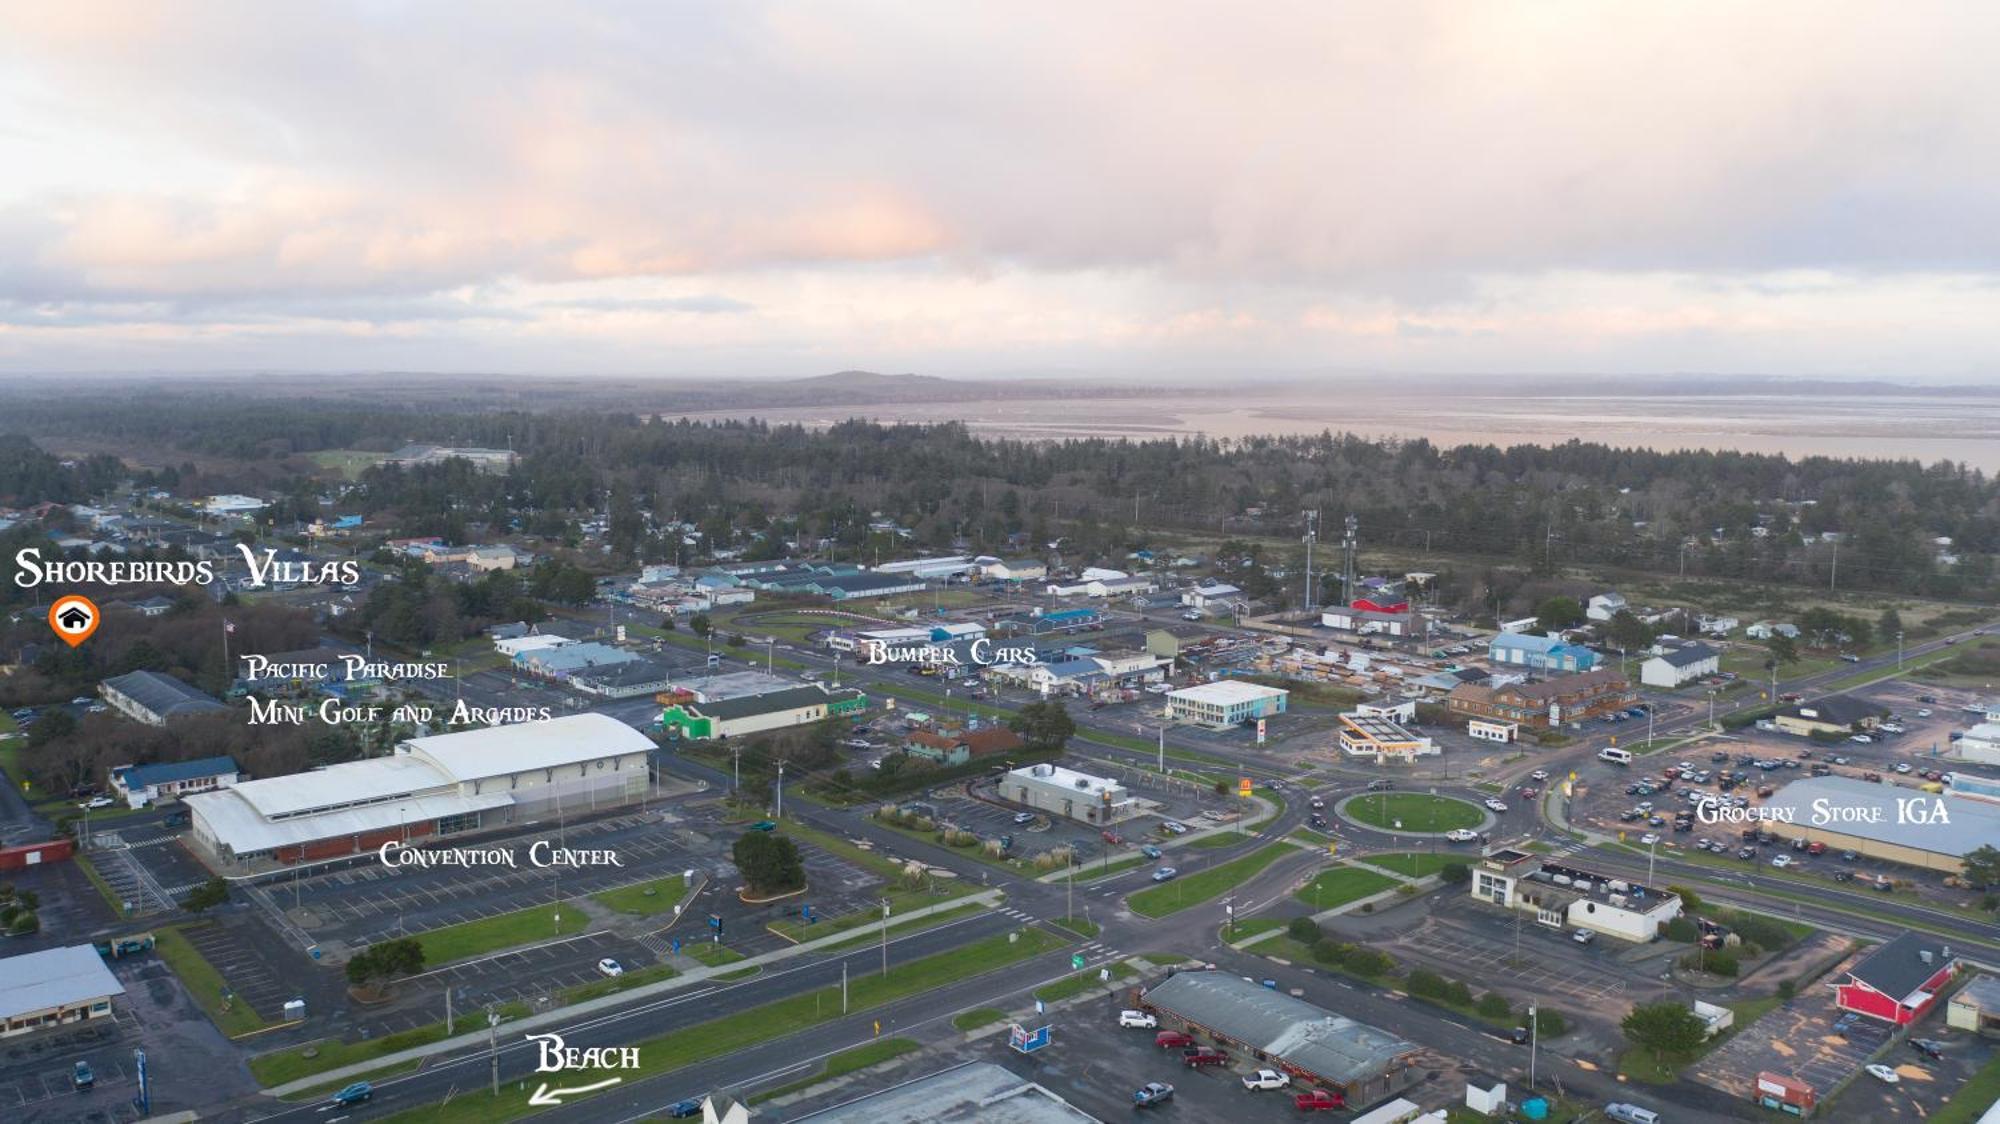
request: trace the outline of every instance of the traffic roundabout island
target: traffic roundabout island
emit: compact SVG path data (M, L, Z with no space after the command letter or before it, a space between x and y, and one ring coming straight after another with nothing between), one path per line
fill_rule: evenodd
M1405 835L1439 835L1458 829L1485 830L1495 819L1479 805L1460 798L1417 793L1389 791L1351 795L1338 802L1334 810L1339 817L1358 826Z

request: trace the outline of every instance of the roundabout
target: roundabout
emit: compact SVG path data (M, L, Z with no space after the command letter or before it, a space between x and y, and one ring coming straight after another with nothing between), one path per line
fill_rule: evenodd
M1457 829L1484 830L1494 822L1494 817L1479 805L1456 797L1392 791L1352 795L1341 800L1334 807L1334 813L1344 820L1361 827L1407 835L1439 835Z

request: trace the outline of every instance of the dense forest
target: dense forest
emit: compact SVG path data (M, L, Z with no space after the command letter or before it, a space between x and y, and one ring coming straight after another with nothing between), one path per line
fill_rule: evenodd
M192 496L232 479L301 508L338 487L338 506L413 534L515 533L575 544L580 521L604 519L611 552L620 559L677 561L729 545L753 555L800 548L867 563L891 551L952 545L999 552L1017 532L1038 545L1061 540L1063 555L1094 561L1177 533L1299 541L1305 509L1323 512L1321 542L1337 541L1341 516L1357 515L1364 549L1406 548L1501 561L1545 574L1578 562L1677 574L1975 599L1994 595L1993 553L2000 549L2000 487L1980 472L1951 462L1875 461L1720 452L1618 449L1577 441L1551 447L1436 446L1426 440L1378 441L1349 436L1027 442L977 438L960 425L917 426L848 422L817 430L744 421L695 424L625 412L407 409L293 399L221 401L163 394L132 408L59 399L10 402L9 417L92 448L121 447L150 466L148 480ZM388 450L412 440L514 448L521 457L511 472L483 473L464 461L415 468L373 467L343 485L326 476L309 455L339 449ZM103 483L97 458L56 473L17 440L0 446L0 496L79 495ZM904 538L884 533L885 522L908 529Z

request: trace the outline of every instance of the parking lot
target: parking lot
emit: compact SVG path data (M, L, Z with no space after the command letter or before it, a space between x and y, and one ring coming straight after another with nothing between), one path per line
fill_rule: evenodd
M1476 988L1496 987L1516 994L1557 996L1580 1008L1608 1008L1627 1004L1642 977L1630 966L1617 961L1615 941L1584 947L1574 944L1567 935L1531 922L1522 924L1518 959L1511 935L1514 919L1464 918L1450 904L1443 904L1439 913L1427 918L1409 933L1376 942L1390 951L1423 961L1447 975L1465 980Z
M1945 1028L1935 1016L1921 1024L1913 1036L1939 1042L1943 1057L1932 1060L1905 1043L1892 1047L1881 1061L1895 1069L1900 1080L1892 1085L1864 1074L1837 1098L1835 1113L1840 1118L1925 1120L1956 1100L1969 1080L1994 1058L1997 1048L1995 1042Z
M1889 1036L1887 1025L1862 1017L1841 1034L1835 1032L1835 1023L1841 1013L1825 995L1813 994L1773 1010L1749 1026L1741 1029L1728 1041L1705 1057L1689 1072L1697 1081L1748 1099L1758 1073L1767 1071L1787 1075L1817 1090L1828 1090L1860 1069ZM1831 974L1836 975L1848 966L1844 963Z
M233 994L235 1001L246 1003L269 1023L282 1021L284 1003L300 995L297 987L284 982L261 939L261 930L243 928L225 922L184 927L181 931L184 937L219 974Z
M600 959L614 959L628 972L656 964L662 958L631 939L600 931L553 944L535 946L429 971L400 983L398 989L439 994L449 988L462 1013L490 1003L521 1001L538 1010L550 1005L567 989L606 978L596 965ZM390 1033L435 1023L442 1015L442 998L434 1002L370 1019L371 1030L378 1033Z

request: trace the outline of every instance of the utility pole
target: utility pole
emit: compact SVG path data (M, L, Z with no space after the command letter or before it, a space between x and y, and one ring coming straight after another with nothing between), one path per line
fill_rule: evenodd
M1065 864L1068 874L1066 885L1066 905L1065 916L1066 922L1073 918L1073 898L1075 862L1071 861Z
M453 989L448 986L445 993L447 1012L447 1038L451 1037L454 1032L453 995Z
M1350 605L1353 600L1353 594L1356 577L1356 563L1358 520L1356 516L1350 513L1344 520L1342 589L1341 594L1343 605Z
M1538 1007L1532 1003L1528 1009L1530 1028L1531 1062L1529 1084L1530 1090L1534 1087L1536 1079L1536 1068L1538 1045Z
M1830 591L1837 589L1838 541L1836 540L1833 544L1829 584Z
M1305 547L1305 578L1304 609L1309 614L1313 608L1314 592L1312 565L1313 548L1316 541L1319 511L1315 509L1304 513L1306 522Z
M497 1098L499 1087L499 1070L497 1052L497 1026L501 1020L498 1013L489 1006L487 1010L487 1018L489 1029L489 1046L491 1085L492 1095Z
M1904 649L1903 647L1904 635L1903 631L1898 630L1896 634L1897 646L1898 669L1902 670L1904 662Z
M776 819L782 819L782 787L784 771L784 761L779 761L777 768L776 797ZM1711 708L1712 706L1712 695L1711 697Z
M740 794L740 747L732 745L731 750L732 755L733 775L732 795Z
M848 984L848 963L843 959L842 966L842 979L841 983L842 999L842 1015L848 1014L849 999Z
M882 900L881 954L882 975L886 978L888 970L887 963L886 936L891 910L890 901L885 896Z
M1164 737L1166 730L1166 725L1163 721L1159 729L1158 758L1158 770L1163 776L1167 772L1164 760Z

